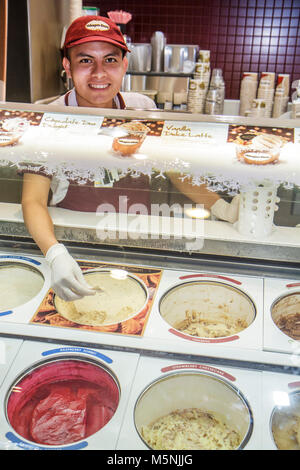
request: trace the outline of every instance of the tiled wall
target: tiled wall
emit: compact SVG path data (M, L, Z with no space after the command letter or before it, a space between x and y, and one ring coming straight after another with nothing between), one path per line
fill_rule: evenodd
M201 49L210 49L212 67L222 68L226 84L226 98L239 99L240 77L244 71L287 73L291 75L291 81L300 78L300 0L151 0L144 2L137 0L84 0L82 5L99 6L101 15L106 16L108 11L115 10L129 11L134 16L127 26L126 32L131 38L133 42L149 42L154 31L164 31L168 44L198 44Z

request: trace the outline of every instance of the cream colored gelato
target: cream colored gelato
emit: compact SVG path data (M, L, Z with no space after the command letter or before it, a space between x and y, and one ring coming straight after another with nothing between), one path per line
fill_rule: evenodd
M188 408L190 409L176 410L158 419L148 426L142 426L142 436L150 447L155 450L233 450L238 448L241 442L241 438L235 430L231 429L223 422L215 417L212 413L208 413L196 408Z
M283 333L292 338L296 340L300 340L300 293L294 293L281 298L280 300L276 302L272 308L272 312L271 312L273 320L277 326Z
M39 293L43 286L44 282L44 278L40 272L24 264L14 263L4 263L0 265L0 311L4 311L15 308L26 303L35 297Z
M75 301L69 302L63 300L55 295L55 305L58 312L70 321L86 325L99 326L117 323L128 319L141 310L145 304L147 298L145 289L139 281L129 275L121 278L114 277L108 272L98 272L85 273L85 278L89 285L97 291L94 296L86 296Z
M248 327L255 318L255 308L249 297L237 289L218 282L202 282L200 281L187 283L170 290L163 299L161 303L160 310L162 317L174 328L187 334L195 336L209 338L226 337L237 333Z
M276 445L279 450L300 450L300 398L299 394L290 394L290 406L281 408L276 410L273 415L272 424L272 431L274 440Z

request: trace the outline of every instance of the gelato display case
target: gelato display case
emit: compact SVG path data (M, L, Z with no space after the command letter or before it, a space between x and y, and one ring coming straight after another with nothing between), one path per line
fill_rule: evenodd
M230 116L218 116L133 110L111 110L2 103L0 109L0 180L3 197L0 203L0 385L1 404L0 447L4 449L160 450L245 449L299 449L300 277L300 121ZM65 302L52 288L50 267L25 227L19 195L8 195L13 185L19 192L24 173L37 173L52 178L49 208L57 238L76 260L95 295ZM86 190L92 191L92 198L85 206Z

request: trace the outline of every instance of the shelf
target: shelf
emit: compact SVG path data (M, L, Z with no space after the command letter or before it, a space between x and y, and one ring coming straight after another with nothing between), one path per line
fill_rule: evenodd
M192 77L193 73L186 73L158 72L141 72L127 71L126 75L135 75L139 76L143 75L150 76L172 77L179 77L188 78Z

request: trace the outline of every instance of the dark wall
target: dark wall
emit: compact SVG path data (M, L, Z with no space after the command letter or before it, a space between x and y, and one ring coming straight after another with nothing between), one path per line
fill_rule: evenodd
M7 54L7 72L6 95L6 101L25 102L31 102L30 83L29 48L28 29L27 0L18 0L18 2L8 2L8 31Z
M197 44L203 49L209 49L211 53L211 60L212 66L222 68L226 83L226 97L238 100L241 74L245 71L261 72L266 71L291 74L291 81L300 78L300 37L299 32L300 0L152 0L148 2L142 2L138 0L83 0L84 5L96 6L100 7L100 14L104 16L111 10L121 10L130 12L134 16L127 26L126 33L131 37L133 42L149 42L153 32L157 30L165 32L168 44Z

